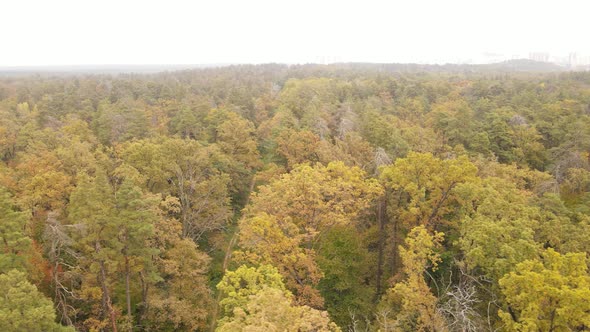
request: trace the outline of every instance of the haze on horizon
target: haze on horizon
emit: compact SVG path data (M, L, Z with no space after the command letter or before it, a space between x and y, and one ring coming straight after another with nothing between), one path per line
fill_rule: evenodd
M23 0L3 2L0 29L3 33L3 48L0 54L0 66L44 66L126 64L136 65L157 64L279 63L375 62L388 63L485 63L527 57L532 52L540 52L555 57L566 57L573 52L586 56L590 55L590 45L587 41L587 15L590 3L574 0L548 1L521 0L477 1L460 0L442 1L392 1L370 0L360 2L303 0L299 1L177 1L123 1L111 0L91 2L64 0L48 1Z

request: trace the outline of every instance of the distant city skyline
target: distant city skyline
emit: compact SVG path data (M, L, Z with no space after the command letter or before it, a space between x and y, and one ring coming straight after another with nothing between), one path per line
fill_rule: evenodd
M471 57L460 57L444 59L435 59L431 62L418 61L414 63L425 64L443 64L447 63L458 64L484 64L497 63L510 60L521 59L527 59L542 62L552 63L564 66L586 66L590 65L590 55L582 54L575 52L571 52L561 55L555 55L548 52L529 52L525 54L512 54L508 55L490 52L483 52L477 56ZM313 63L326 64L346 62L344 56L328 55L324 56L317 56Z
M466 0L436 1L432 0L402 1L371 0L355 2L301 0L296 2L262 0L242 1L223 0L211 1L122 1L108 0L97 2L66 0L45 1L37 0L20 0L3 3L3 18L0 22L0 28L3 33L3 48L0 54L0 66L34 66L124 64L136 65L158 64L297 63L362 62L439 64L450 63L486 63L548 55L546 60L563 65L586 65L590 60L590 45L587 41L589 2L582 0L541 1L525 0L470 1Z

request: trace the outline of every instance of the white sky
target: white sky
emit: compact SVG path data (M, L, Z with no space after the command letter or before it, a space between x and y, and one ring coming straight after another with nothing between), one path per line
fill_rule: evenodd
M347 1L311 0L283 1L241 0L180 1L72 0L0 0L0 66L41 65L257 63L274 62L294 63L336 61L441 63L448 62L483 62L498 58L527 57L530 52L547 52L554 56L566 56L571 52L590 56L590 0L495 0L489 1L467 0ZM502 56L482 57L485 52Z

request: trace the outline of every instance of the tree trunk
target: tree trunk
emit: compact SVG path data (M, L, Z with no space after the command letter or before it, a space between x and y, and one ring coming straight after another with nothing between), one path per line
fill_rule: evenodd
M142 287L142 304L139 308L138 318L138 322L141 324L145 317L145 315L148 309L148 303L149 285L148 281L146 279L144 271L140 271L139 274Z
M375 301L377 301L382 293L382 281L383 273L384 255L384 251L386 236L387 212L387 189L384 194L381 198L378 204L377 209L377 218L379 225L379 231L378 254L378 261L376 281L376 288Z
M131 306L130 285L130 275L129 258L126 254L125 256L125 280L126 296L127 314L127 318L129 326L129 331L132 331L132 321Z
M109 315L112 327L112 332L117 332L116 317L114 310L112 306L111 299L108 291L106 267L104 261L101 259L99 262L100 269L99 280L102 292L102 299L103 311L107 312ZM98 255L101 249L100 244L97 240L95 243L95 250Z
M392 245L391 268L391 272L394 276L398 271L399 260L398 257L399 253L398 246L399 240L398 242L399 230L399 222L400 222L398 213L393 218L391 240ZM398 209L402 198L403 192L399 190L399 194L396 202Z

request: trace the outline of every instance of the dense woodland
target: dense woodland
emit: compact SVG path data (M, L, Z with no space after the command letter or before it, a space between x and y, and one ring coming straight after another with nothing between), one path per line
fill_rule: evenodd
M16 75L0 77L0 294L0 331L578 331L590 331L590 73L541 73L399 70L397 66L359 65L318 66L249 65L147 74Z

